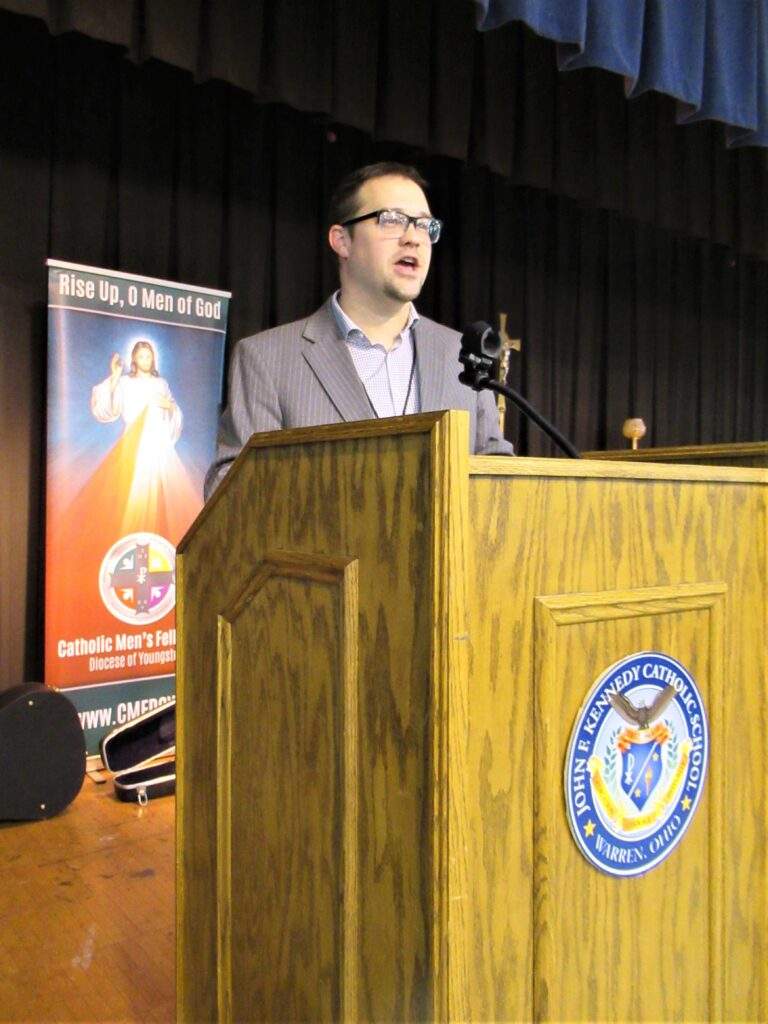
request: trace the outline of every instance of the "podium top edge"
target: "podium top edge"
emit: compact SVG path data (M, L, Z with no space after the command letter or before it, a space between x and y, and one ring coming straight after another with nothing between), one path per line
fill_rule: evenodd
M430 433L437 423L447 415L456 416L456 412L441 411L418 414L320 425L312 427L287 428L276 431L253 434L245 446L246 450L268 447L283 447L301 444L363 439L390 435L395 436ZM459 416L467 414L458 411Z
M733 442L677 446L639 448L634 450L629 448L611 450L582 452L582 457L587 459L636 462L645 460L671 462L683 461L700 458L727 459L725 458L768 456L768 441L753 441L751 442Z
M470 476L545 477L611 479L717 482L736 484L740 483L768 485L768 469L685 464L670 464L659 462L641 462L635 463L604 460L545 458L503 458L491 456L474 456L469 459Z
M240 465L248 458L248 453L270 448L279 449L288 447L411 435L434 436L435 430L442 421L464 423L464 431L468 438L469 414L463 410L442 410L414 415L326 424L309 427L291 428L253 434L243 447L224 478L217 487L177 545L177 554L183 554L192 539L218 502L222 499L231 485Z

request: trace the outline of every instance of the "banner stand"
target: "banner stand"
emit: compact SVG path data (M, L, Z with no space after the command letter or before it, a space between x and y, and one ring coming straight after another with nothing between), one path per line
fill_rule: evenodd
M45 621L45 683L62 690L75 704L85 731L88 756L97 756L99 739L115 727L174 697L175 684L175 546L202 507L203 477L214 456L230 293L48 259L49 278Z

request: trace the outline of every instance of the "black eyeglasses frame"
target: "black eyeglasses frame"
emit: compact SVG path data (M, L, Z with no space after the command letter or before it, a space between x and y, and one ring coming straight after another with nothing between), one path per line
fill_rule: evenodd
M441 231L443 226L443 222L437 218L429 216L411 216L402 211L389 208L383 208L347 220L341 223L341 227L348 227L368 219L379 218L382 213L397 213L400 217L407 217L408 223L403 230L404 235L407 231L411 224L418 225L418 221L425 221L430 224L437 224L437 238L433 240L430 235L429 227L425 228L431 244L436 244L439 240Z

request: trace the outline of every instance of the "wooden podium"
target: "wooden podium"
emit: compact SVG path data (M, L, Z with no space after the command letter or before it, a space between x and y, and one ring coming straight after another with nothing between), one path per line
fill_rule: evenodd
M464 412L255 435L178 549L178 1008L183 1021L697 1021L768 1020L766 577L768 533L767 470L469 456ZM617 879L594 869L578 851L567 824L563 791L564 758L574 720L593 682L617 659L642 650L664 651L683 662L697 681L710 722L711 758L703 798L681 843L660 866L641 878Z

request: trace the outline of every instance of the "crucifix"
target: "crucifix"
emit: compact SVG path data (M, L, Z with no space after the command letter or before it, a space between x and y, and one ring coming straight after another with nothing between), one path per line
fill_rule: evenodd
M502 349L499 364L498 379L501 384L506 383L509 366L511 350L522 351L521 338L510 338L507 329L507 322L508 314L504 312L499 312L499 335L502 345ZM504 430L506 410L506 399L503 394L497 393L497 400L500 428L503 435Z

